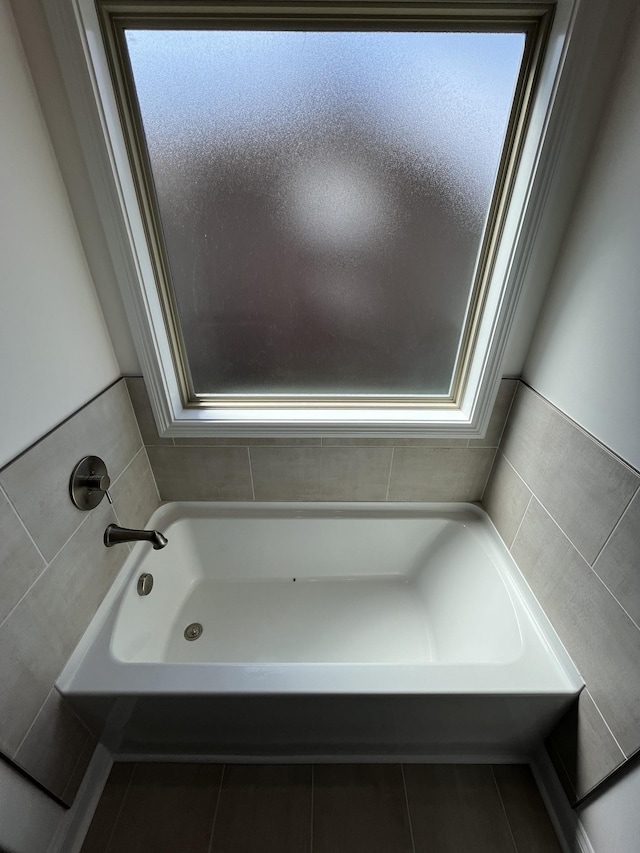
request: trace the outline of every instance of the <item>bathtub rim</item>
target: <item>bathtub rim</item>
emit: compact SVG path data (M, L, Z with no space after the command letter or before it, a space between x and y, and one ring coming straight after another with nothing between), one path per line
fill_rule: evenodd
M371 502L165 502L152 514L146 526L165 526L191 512L191 517L238 517L291 517L292 512L303 516L342 517L361 514L370 517L414 517L418 515L435 515L458 521L465 520L484 530L492 547L504 561L509 581L520 600L517 604L528 610L535 630L562 677L564 684L543 685L538 682L528 685L517 678L520 659L508 664L431 663L425 664L369 663L207 663L118 661L111 654L111 645L98 642L111 637L122 597L150 549L147 543L136 543L55 685L63 695L116 695L120 696L190 694L198 692L226 695L316 694L321 695L414 695L418 694L515 696L538 695L577 695L585 685L581 676L484 509L471 503L394 502L390 505ZM489 679L482 685L463 690L453 687L444 670L457 676L488 674L499 667L503 676L516 676L511 683ZM218 678L214 689L194 691L194 684L201 682L205 671ZM425 669L439 675L428 686L423 682ZM170 685L157 686L169 672L172 676ZM291 684L291 675L297 676L297 686ZM85 664L94 672L88 678Z

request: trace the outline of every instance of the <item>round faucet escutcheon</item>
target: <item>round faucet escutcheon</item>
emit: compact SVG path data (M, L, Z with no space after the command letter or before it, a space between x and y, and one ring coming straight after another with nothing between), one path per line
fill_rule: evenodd
M106 465L102 459L96 456L90 455L81 459L73 469L69 483L69 493L74 506L83 511L88 511L97 507L105 496L111 504L112 501L109 491L111 481L107 471Z

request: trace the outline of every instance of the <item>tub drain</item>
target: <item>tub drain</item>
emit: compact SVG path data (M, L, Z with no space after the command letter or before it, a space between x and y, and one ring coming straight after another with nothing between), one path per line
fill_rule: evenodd
M203 627L201 623L194 622L187 626L184 631L184 636L187 641L193 641L199 638L203 631Z

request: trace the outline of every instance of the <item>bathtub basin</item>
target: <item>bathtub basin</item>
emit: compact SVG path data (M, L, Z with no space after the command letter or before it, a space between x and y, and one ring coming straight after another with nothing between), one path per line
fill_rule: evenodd
M466 504L276 504L172 503L163 505L148 522L167 535L170 545L158 552L139 542L57 683L58 688L108 747L121 754L230 757L491 755L526 754L537 745L583 686L579 675L482 509ZM149 596L139 596L135 586L142 571L152 573L155 583ZM186 639L185 630L195 624L203 628L197 640Z

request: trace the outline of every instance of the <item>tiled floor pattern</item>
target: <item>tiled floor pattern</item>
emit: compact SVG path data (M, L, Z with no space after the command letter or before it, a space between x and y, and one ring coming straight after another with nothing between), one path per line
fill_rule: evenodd
M338 764L302 765L129 764L115 763L82 849L82 853L264 853L496 853L560 853L560 848L529 768L524 765L460 765Z

